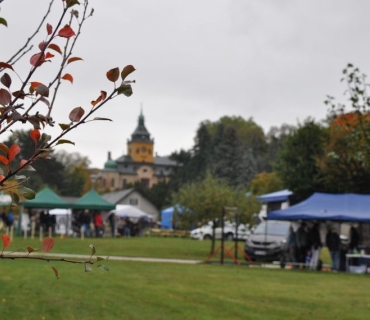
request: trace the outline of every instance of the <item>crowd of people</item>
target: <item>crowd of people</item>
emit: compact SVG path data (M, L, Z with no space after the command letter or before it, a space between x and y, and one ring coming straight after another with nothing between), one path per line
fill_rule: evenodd
M322 240L319 223L315 222L309 227L304 221L299 226L297 230L294 230L294 226L290 226L289 235L287 241L287 246L289 253L289 260L294 263L295 267L299 265L307 266L308 265L310 269L319 270L322 268L322 262L320 259L321 248L325 245L328 249L332 262L332 271L336 272L345 268L345 254L348 252L353 252L357 250L359 245L359 234L357 230L354 226L351 226L350 231L349 243L342 243L338 231L332 226L328 224L324 242Z
M117 237L124 237L141 236L146 228L148 228L148 222L144 219L132 219L125 217L117 217L113 212L104 218L100 211L90 212L85 210L74 214L73 213L72 223L72 227L74 234L78 235L82 231L85 237L100 237L107 236L106 231L108 236Z

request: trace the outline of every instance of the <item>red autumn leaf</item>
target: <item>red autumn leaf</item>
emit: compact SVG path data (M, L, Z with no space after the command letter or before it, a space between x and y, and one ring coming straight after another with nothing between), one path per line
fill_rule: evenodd
M48 22L46 26L48 35L50 35L52 32L53 28Z
M69 115L69 119L73 122L79 122L84 114L84 109L80 107L76 107L71 111Z
M54 244L54 240L52 238L48 237L46 238L44 238L42 242L42 248L44 252L48 252L53 248Z
M0 68L8 68L14 71L13 67L9 64L4 62L0 62Z
M106 74L107 77L109 81L114 82L116 82L118 80L120 73L119 68L112 68L114 69L110 69Z
M49 52L47 52L45 56L45 59L50 59L54 57L54 55Z
M4 106L8 105L11 101L11 94L5 89L1 88L0 91L0 104Z
M72 28L68 25L66 25L66 26L59 30L58 35L61 37L69 38L76 35L75 34L75 33Z
M2 236L3 246L3 250L8 247L11 243L11 239L9 235L3 234Z
M125 66L121 72L121 78L123 82L125 79L128 75L136 70L132 65L129 65Z
M73 78L71 74L67 73L61 77L63 78L62 79L70 81L72 84L73 82Z
M39 44L39 48L42 52L46 47L46 42L44 41L40 43Z
M0 162L4 164L5 165L7 165L9 162L8 158L4 157L6 156L0 155Z
M31 87L34 89L39 86L43 84L40 82L33 81L35 82L31 82Z
M5 176L4 175L0 175L0 183L3 179L4 181Z
M58 270L54 267L52 265L52 268L57 279L59 279L59 274Z
M91 104L94 106L100 102L102 101L102 97L100 95L97 100L91 101Z
M15 91L11 93L13 94L12 95L15 97L19 97L18 98L23 100L26 95L24 92L25 91Z
M20 167L24 166L25 164L26 162L27 164L27 160L23 159L20 161Z
M106 99L107 93L105 91L101 91L101 93L97 100L93 101L91 101L91 104L94 106L100 102Z
M12 82L11 78L8 73L5 73L1 76L0 81L1 83L8 88L10 88Z
M31 139L34 141L35 145L36 145L41 136L40 131L37 129L33 129L35 130L31 130L30 133Z
M78 57L72 57L68 59L67 64L68 64L75 61L82 60L84 60L82 58Z
M9 162L11 162L20 151L20 147L18 145L14 144L10 147L8 155Z
M37 66L41 66L45 61L45 55L41 52L38 53L33 55L30 59L30 61L31 65L36 67Z
M53 50L61 54L62 54L62 52L59 46L55 44L51 43L48 47L48 48Z

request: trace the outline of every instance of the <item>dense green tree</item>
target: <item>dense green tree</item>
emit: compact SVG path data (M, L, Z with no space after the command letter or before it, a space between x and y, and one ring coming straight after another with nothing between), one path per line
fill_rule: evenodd
M192 158L192 154L191 151L186 151L182 149L178 152L173 152L170 157L171 159L172 160L177 162L177 167L175 167L171 175L169 184L169 188L173 191L177 191L181 186L189 181L191 181L191 178L189 174L189 168L190 162Z
M213 240L211 244L211 252L215 250L214 230L219 224L223 207L237 207L240 213L243 222L248 221L257 208L253 198L247 197L245 190L238 189L230 187L225 181L215 178L208 172L204 179L193 182L182 186L178 192L172 196L172 203L181 205L186 211L178 216L182 225L186 227L202 224L211 221L213 222Z
M277 160L278 155L280 151L283 147L285 143L286 138L290 136L291 133L296 129L293 125L284 124L279 127L271 127L269 131L267 132L266 137L266 141L267 145L266 152L262 157L260 161L259 170L261 172L271 172L274 170L274 166Z
M201 123L199 128L196 133L195 142L192 152L192 156L190 164L188 173L193 179L197 178L204 177L212 162L212 152L213 154L212 145L212 138L207 127L204 123Z
M63 164L64 168L65 168L63 184L61 186L59 190L60 194L66 196L72 196L79 197L83 195L87 190L87 185L90 180L90 174L88 170L89 165L90 161L87 156L83 156L77 152L71 153L64 151L58 151L55 155L56 160Z
M250 192L255 195L261 195L273 192L280 190L284 188L284 186L281 180L277 175L276 172L261 172L254 177L249 187Z
M246 187L256 172L256 162L253 156L253 153L250 148L243 147L243 144L241 143L236 130L234 127L226 127L220 140L214 148L215 157L216 161L213 166L214 170L214 175L218 178L224 179L232 186L241 186Z
M347 104L335 103L334 97L328 97L326 102L331 108L328 118L329 128L329 137L325 145L325 156L320 159L320 167L324 174L324 179L328 189L333 192L370 193L370 100L367 91L369 85L366 81L366 76L361 74L360 70L349 64L343 71L344 77L347 87L346 93L349 98Z
M277 173L283 182L284 186L293 191L298 200L302 200L308 197L315 192L325 191L325 187L323 181L323 176L317 162L324 154L324 143L327 136L327 133L325 128L311 119L307 119L303 124L299 124L297 129L286 139L284 147L281 149L276 167Z

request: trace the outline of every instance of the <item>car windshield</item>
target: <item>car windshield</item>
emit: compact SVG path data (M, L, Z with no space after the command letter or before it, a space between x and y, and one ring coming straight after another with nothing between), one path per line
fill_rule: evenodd
M263 222L258 225L254 232L254 234L265 234L266 231L268 233L266 234L274 235L278 235L283 236L287 235L289 226L290 224L286 222L280 222L270 221L268 222ZM266 225L267 223L267 227L266 229Z

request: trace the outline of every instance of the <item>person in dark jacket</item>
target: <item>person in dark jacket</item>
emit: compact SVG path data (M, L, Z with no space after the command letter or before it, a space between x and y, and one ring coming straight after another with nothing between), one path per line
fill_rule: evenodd
M349 248L350 252L353 252L358 250L359 242L359 234L356 228L352 225L351 226L350 231L350 235Z
M337 232L335 231L334 231L329 225L328 230L326 237L326 246L327 246L330 253L331 258L332 262L332 271L336 273L339 269L339 265L340 245L340 238Z
M302 222L300 226L296 232L296 242L297 258L297 262L304 263L306 262L306 258L308 246L307 232L306 229L306 223Z
M316 221L310 230L308 235L309 241L311 248L311 252L310 269L315 270L317 270L322 244L319 229L319 225Z

